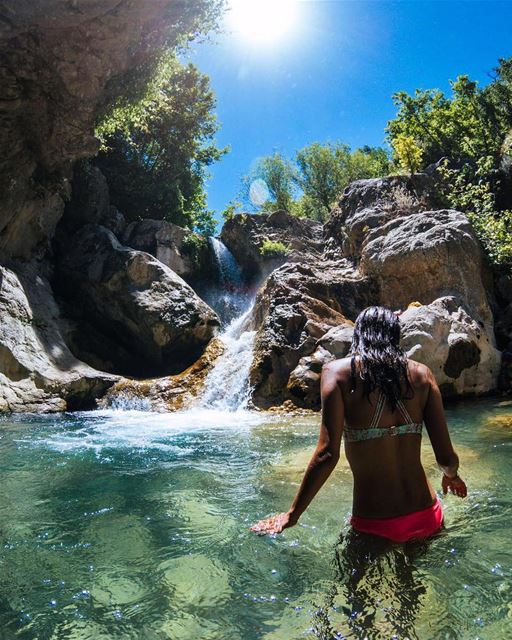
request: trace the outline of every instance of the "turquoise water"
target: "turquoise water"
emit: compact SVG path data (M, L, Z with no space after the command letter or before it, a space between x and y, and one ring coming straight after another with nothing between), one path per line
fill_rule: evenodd
M467 500L445 497L446 531L427 545L372 550L336 543L350 513L351 477L344 458L299 525L276 538L258 537L247 530L251 523L273 511L288 508L317 437L318 419L273 417L247 413L195 412L165 415L130 412L104 412L3 418L0 423L0 637L43 640L129 638L146 639L291 640L302 638L336 638L503 639L512 637L512 487L512 403L492 399L462 403L448 411L452 435L462 461L461 472L470 487ZM424 464L436 487L440 483L427 438L424 444Z

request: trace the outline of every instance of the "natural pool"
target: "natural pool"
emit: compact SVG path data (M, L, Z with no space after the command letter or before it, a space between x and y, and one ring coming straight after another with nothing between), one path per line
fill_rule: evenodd
M205 411L166 415L119 411L3 418L0 423L0 637L43 640L132 638L143 639L293 640L297 638L336 638L503 639L512 637L512 402L489 399L463 403L448 411L451 432L462 461L461 471L469 486L468 499L444 498L447 530L426 547L393 548L371 564L354 593L347 592L347 573L340 578L335 544L350 512L351 477L344 459L298 526L275 538L261 538L247 531L250 524L271 511L287 509L317 438L318 418L290 418ZM437 487L440 477L425 437L424 464Z

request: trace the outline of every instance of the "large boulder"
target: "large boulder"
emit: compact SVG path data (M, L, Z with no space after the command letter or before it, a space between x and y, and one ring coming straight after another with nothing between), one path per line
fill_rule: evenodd
M95 370L75 357L68 348L62 334L60 324L62 320L48 281L38 273L38 264L17 265L16 270L0 267L0 313L2 320L0 324L0 411L59 411L94 407L96 399L102 396L110 386L116 382L117 377Z
M76 321L84 320L95 328L97 333L88 348L97 354L105 367L119 373L138 376L176 373L182 371L200 356L210 339L216 334L219 323L218 317L176 273L147 253L131 249L120 244L112 232L101 226L88 225L79 230L73 237L60 244L58 266L55 285L60 295L66 300L69 312ZM112 344L124 349L124 357L117 359ZM103 343L97 336L104 336ZM82 329L87 332L87 324Z
M411 176L392 176L381 178L356 180L348 185L325 225L325 234L331 251L341 248L343 255L358 260L360 256L361 248L368 232L395 218L411 215L435 207L438 203L434 180L426 174L418 174Z
M465 307L465 302L453 296L447 296L436 300L427 305L413 304L400 316L402 335L402 345L409 357L430 367L445 397L460 395L479 395L496 389L500 370L501 353L495 348L493 336L479 322L472 318Z
M214 259L205 238L175 224L162 220L147 219L128 224L122 237L123 244L151 254L189 283L195 283L204 278L207 272L210 277L215 271Z
M333 328L349 325L363 308L369 305L376 294L371 281L362 277L345 262L321 262L307 265L297 263L285 265L273 272L258 293L251 317L251 327L257 329L254 348L254 357L250 375L254 404L263 408L278 405L289 399L299 406L311 406L309 398L313 394L301 392L298 380L300 371L296 371L291 381L290 376L302 360L302 371L306 371L309 361L304 359L311 355L321 346L320 342ZM326 347L331 341L327 340L322 348L325 352L330 353Z
M379 303L394 308L405 308L412 300L427 304L440 297L456 295L464 301L471 316L484 323L488 332L492 332L492 317L487 296L485 283L490 282L480 245L466 216L454 210L426 211L403 217L399 217L367 232L361 251L360 271L376 280L379 286Z
M284 211L277 211L270 214L236 214L224 224L221 234L221 239L231 252L241 267L245 278L251 281L258 281L286 262L316 262L321 258L323 250L323 229L321 224L312 220L294 216ZM281 250L271 251L265 250L266 241L281 244Z

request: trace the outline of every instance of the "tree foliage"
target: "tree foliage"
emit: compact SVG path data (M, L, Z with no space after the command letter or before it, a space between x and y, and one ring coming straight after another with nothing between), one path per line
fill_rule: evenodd
M303 148L296 153L294 162L277 153L259 159L250 173L243 178L243 201L258 211L265 212L283 209L295 215L320 220L324 220L339 196L350 182L357 179L375 177L385 175L389 172L390 166L387 152L381 148L364 147L351 152L350 146L340 143L321 144L317 142ZM267 188L267 198L259 200L253 196L262 183L260 192ZM233 215L232 206L227 210L227 215Z
M416 173L421 167L423 152L412 136L408 136L404 134L398 134L393 140L393 147L399 165L410 174Z
M388 123L387 130L388 138L395 151L395 157L403 167L407 164L404 142L421 150L424 165L446 159L438 170L439 187L448 205L466 212L491 261L496 264L512 264L511 215L510 209L512 200L506 184L512 184L512 58L499 60L499 66L494 70L491 82L482 88L466 75L459 76L451 85L451 95L447 96L439 89L417 90L412 96L400 91L392 97L398 108L397 117Z
M446 156L453 163L475 162L481 157L492 157L494 166L499 165L503 143L512 126L512 58L507 60L503 59L495 70L492 82L484 88L480 88L477 82L464 75L451 82L452 96L447 96L438 89L421 90L417 89L412 96L403 91L394 94L393 100L398 109L397 117L388 123L387 132L391 144L395 149L395 141L401 136L411 137L422 150L425 164L430 164Z
M217 148L213 140L218 127L214 112L215 98L210 88L208 76L201 74L194 65L182 65L170 54L161 65L158 73L147 86L145 95L137 103L117 106L98 126L97 133L102 141L102 149L96 161L106 177L110 188L112 202L131 220L146 218L165 219L209 235L214 232L215 226L212 212L207 211L204 185L207 167L220 158L225 151Z
M296 194L296 170L292 162L282 156L279 152L275 152L273 155L262 157L257 160L249 174L242 179L242 200L253 209L265 212L280 210L291 211Z
M299 215L324 221L332 207L348 184L354 180L359 179L383 176L389 172L389 161L386 151L381 148L363 147L352 152L348 145L341 143L321 144L317 142L305 147L296 153L297 173L297 183L303 195L297 204Z

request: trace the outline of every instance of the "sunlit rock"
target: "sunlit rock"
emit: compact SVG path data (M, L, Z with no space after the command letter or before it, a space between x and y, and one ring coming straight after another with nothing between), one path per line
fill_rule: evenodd
M291 372L295 370L301 359L312 355L320 341L333 328L347 325L347 318L353 321L360 311L371 303L376 294L371 282L358 274L349 263L343 261L333 262L324 261L311 264L286 264L271 274L258 294L252 314L252 325L258 328L255 341L253 362L250 379L253 390L253 400L257 406L265 408L280 404L287 399L299 401L299 406L312 408L305 398L318 398L318 393L313 391L314 379L318 380L318 373L310 370L305 361L302 371L310 378L304 387L310 389L303 392L295 380L291 380L287 389Z
M253 215L244 213L235 215L225 223L222 229L221 238L241 266L246 278L253 281L259 280L286 262L315 262L321 257L323 249L323 229L321 224L306 218L299 218L284 211L277 211L270 214L262 214ZM264 241L280 243L284 249L280 252L265 252Z
M500 369L501 353L496 349L493 335L483 324L470 316L463 301L454 297L445 297L423 306L411 306L400 317L402 336L402 345L409 357L430 367L445 396L487 393L496 388Z
M0 267L0 313L2 320L0 324L0 411L60 411L94 406L96 398L102 395L116 381L117 377L96 370L76 358L69 349L63 337L62 318L47 280L37 273L37 265L19 265L17 271Z

